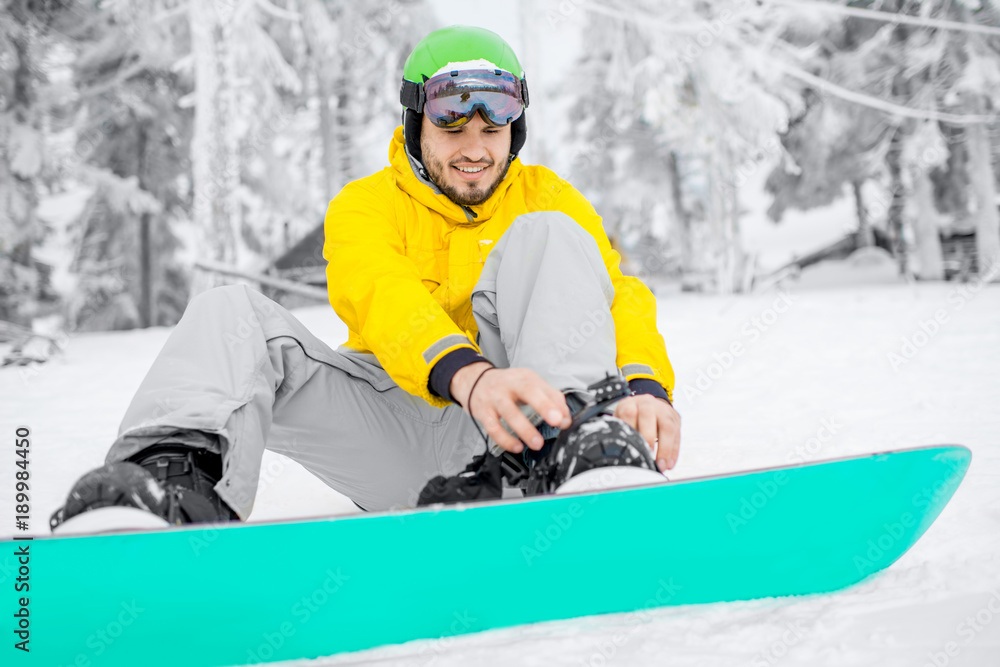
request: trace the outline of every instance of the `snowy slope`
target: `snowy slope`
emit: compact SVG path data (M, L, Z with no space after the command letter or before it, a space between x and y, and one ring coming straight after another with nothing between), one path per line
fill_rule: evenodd
M932 443L962 443L974 451L970 473L945 512L911 551L875 580L835 595L665 609L640 616L625 614L551 623L437 641L423 641L294 665L675 665L684 666L775 665L920 667L950 665L984 667L1000 665L1000 340L1000 286L966 291L952 285L903 285L854 290L793 291L744 297L664 296L659 302L658 318L679 377L675 400L684 420L683 450L676 478ZM32 428L33 530L43 534L48 514L60 504L73 479L101 462L131 395L169 330L127 332L72 337L65 356L37 369L0 370L0 428L11 438L16 424ZM254 519L351 511L351 505L289 460L267 453ZM345 329L328 308L316 307L297 312L308 327L334 346L345 338ZM11 535L12 483L0 483L0 534ZM12 455L0 461L0 479L11 480ZM636 564L655 567L655 554L632 554ZM662 524L669 530L670 515L685 508L662 508Z

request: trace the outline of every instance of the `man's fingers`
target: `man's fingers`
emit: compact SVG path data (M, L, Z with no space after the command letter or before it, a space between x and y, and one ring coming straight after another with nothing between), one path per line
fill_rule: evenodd
M672 406L658 398L647 396L634 396L623 399L615 409L615 415L637 430L650 447L656 460L658 468L662 471L675 467L678 458L680 437L680 418Z
M549 395L554 408L549 410L548 414L541 413L550 425L561 428L568 428L571 423L571 415L564 393L545 382L544 389Z
M531 391L520 397L521 401L527 404L539 414L545 422L555 427L564 428L570 426L570 414L563 394L542 381L541 386L536 385Z
M679 415L670 407L671 418L659 421L658 428L659 450L656 455L658 467L662 470L672 469L676 464L679 455L680 437Z
M662 472L673 467L676 457L672 447L671 439L672 433L668 425L664 424L658 428L658 446L655 454L657 466Z
M637 405L638 410L637 423L637 429L646 441L654 455L656 455L657 428L657 417L654 405L642 405Z
M486 434L505 450L515 453L520 453L523 448L521 441L509 433L501 423L500 415L495 405L497 401L489 387L483 387L482 393L477 390L468 405L470 415L482 424ZM483 382L489 382L484 377Z
M490 414L484 419L480 420L488 436L504 449L513 453L520 453L523 449L523 445L521 441L512 435L503 427L497 414L491 410Z
M522 450L522 442L533 449L540 449L543 445L542 436L523 413L518 403L526 403L536 410L546 421L558 426L568 420L569 414L562 394L550 386L536 374L525 369L503 369L484 378L475 390L469 403L469 413L480 421L489 436L504 449L516 453Z
M542 436L526 417L519 407L510 400L504 399L498 401L498 410L500 415L517 437L531 448L536 450L541 449L543 442Z

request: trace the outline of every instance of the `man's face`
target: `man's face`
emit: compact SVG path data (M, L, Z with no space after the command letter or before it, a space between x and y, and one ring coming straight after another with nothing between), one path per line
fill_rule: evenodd
M460 205L477 205L486 201L493 193L506 175L511 141L511 128L509 124L501 127L491 126L477 113L470 121L456 128L439 128L423 116L421 132L421 148L423 160L431 179L448 198Z

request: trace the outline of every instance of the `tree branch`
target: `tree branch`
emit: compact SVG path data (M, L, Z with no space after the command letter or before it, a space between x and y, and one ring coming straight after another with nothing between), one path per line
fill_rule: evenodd
M160 12L152 17L152 22L157 23L171 20L178 17L186 15L188 8L188 3L186 2ZM191 1L198 1L196 0L188 0Z
M119 69L114 76L105 81L80 91L80 98L87 98L95 96L104 92L109 89L114 88L123 84L131 78L149 67L148 63L143 58L139 58L136 62L124 69Z
M194 265L196 269L257 282L279 290L327 303L329 298L327 291L310 285L306 285L264 274L241 270L221 263L204 260L197 260Z
M577 6L592 12L625 21L630 21L644 26L654 23L660 32L695 35L706 29L711 24L706 20L683 22L670 22L657 17L631 11L627 13L620 9L600 5L590 2L584 2Z
M864 106L885 112L891 115L922 120L938 121L956 125L971 125L991 122L997 119L995 115L955 114L928 109L914 109L842 87L799 68L788 64L776 58L769 58L775 67L785 74L815 87L836 97Z
M990 122L998 118L994 115L954 114L928 109L914 109L842 87L761 51L773 64L785 74L842 99L885 112L891 115L924 120L933 120L958 125L971 125ZM593 12L645 26L656 24L658 28L672 32L697 32L704 29L708 22L682 23L670 23L650 16L636 15L610 8L598 6L588 2L580 6ZM848 9L837 5L795 0L761 0L777 4L787 4L791 6L810 5ZM1000 29L955 22L940 21L936 22L965 28L988 29L1000 35ZM869 14L898 18L906 16L865 10ZM926 24L930 19L918 19ZM726 39L720 32L719 39ZM750 46L743 43L744 48Z
M255 4L261 9L275 17L292 21L299 21L303 18L300 13L277 7L268 0L256 0Z
M996 36L1000 34L1000 28L971 23L919 17L854 7L849 7L827 2L817 2L810 0L758 0L759 2L806 10L825 11L870 20L904 24L949 30L984 34Z

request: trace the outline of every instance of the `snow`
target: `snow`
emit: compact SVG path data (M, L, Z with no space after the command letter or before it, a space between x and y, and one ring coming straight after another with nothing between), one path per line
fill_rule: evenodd
M1000 385L1000 286L943 284L889 285L811 290L791 285L783 292L721 297L673 293L659 298L658 319L678 375L675 401L683 419L683 451L672 479L934 443L961 443L974 451L970 471L949 506L911 551L875 579L832 595L669 608L644 613L592 617L506 629L440 640L427 640L312 661L292 662L296 667L338 665L669 665L697 667L775 665L917 667L991 667L1000 664ZM9 435L21 424L32 429L32 529L39 535L77 476L101 463L130 398L170 330L152 330L78 335L68 340L65 355L39 367L0 370L0 428ZM267 453L253 520L351 511L353 506L286 458ZM347 331L326 306L295 311L309 328L333 346L343 341ZM0 517L13 515L12 483L0 484ZM622 554L639 567L656 568L656 554ZM652 508L666 530L676 508ZM11 480L11 455L0 462L0 478ZM0 533L8 537L13 530L5 518Z
M482 59L474 60L450 62L438 69L431 77L441 74L455 70L463 71L474 70L491 70L502 69L496 64L488 60ZM523 74L518 71L517 75Z
M824 260L802 270L797 280L798 286L814 289L826 287L844 287L850 285L898 284L905 281L900 275L897 261L886 251L877 247L865 247L854 251L850 256L841 260Z
M51 230L51 234L40 244L33 248L35 258L49 264L53 269L51 280L53 288L65 298L69 298L76 286L78 278L71 270L75 252L75 242L73 228L73 223L80 215L93 192L93 187L77 184L72 185L64 192L42 197L36 212L38 216Z
M756 257L758 274L766 275L803 256L837 242L856 229L858 225L854 202L845 188L844 195L828 205L805 211L790 209L786 211L780 223L774 223L766 214L774 198L766 192L764 184L777 162L773 159L745 165L740 169L745 182L739 191L741 208L740 229L742 244L748 254Z

